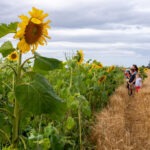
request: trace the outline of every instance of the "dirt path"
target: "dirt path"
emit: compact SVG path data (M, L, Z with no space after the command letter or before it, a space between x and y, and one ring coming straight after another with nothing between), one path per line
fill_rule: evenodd
M143 88L133 97L129 97L127 93L127 88L126 90L125 85L118 88L115 93L111 98L110 103L106 109L96 115L97 123L93 128L93 138L97 145L97 150L150 150L150 70L148 73L148 77L144 82Z

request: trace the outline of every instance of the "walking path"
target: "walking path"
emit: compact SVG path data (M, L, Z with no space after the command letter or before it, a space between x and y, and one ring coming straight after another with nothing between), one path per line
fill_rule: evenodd
M101 112L96 115L96 120L97 124L93 127L93 136L92 136L97 145L97 150L150 150L150 70L148 73L148 78L144 80L143 88L138 92L140 93L136 93L134 97L130 96L128 96L127 91L127 90L124 85L118 88L113 96L111 97L109 105Z

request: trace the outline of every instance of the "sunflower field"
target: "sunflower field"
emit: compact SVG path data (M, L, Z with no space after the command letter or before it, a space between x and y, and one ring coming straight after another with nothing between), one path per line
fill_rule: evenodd
M15 48L11 41L4 42L0 47L0 52L2 57L0 61L0 143L0 149L5 150L75 150L94 149L94 145L91 141L90 143L91 131L90 125L94 123L94 119L93 115L95 111L99 111L107 105L110 97L118 86L123 83L124 76L123 73L122 68L115 66L104 66L96 60L84 62L84 54L82 50L78 50L72 57L68 58L63 62L54 58L42 57L37 51L39 45L45 45L50 38L48 32L50 20L45 21L45 18L49 15L34 7L29 12L29 16L25 15L20 15L21 22L15 22L8 24L0 24L0 38L1 38L8 34L14 34L14 37L18 42ZM32 51L32 56L24 60L24 54Z

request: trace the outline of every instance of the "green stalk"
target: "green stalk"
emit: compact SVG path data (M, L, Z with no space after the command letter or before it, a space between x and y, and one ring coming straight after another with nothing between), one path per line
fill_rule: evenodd
M0 130L0 134L4 135L6 139L7 139L10 144L11 142L10 140L9 137L6 132L1 129Z
M72 85L72 68L71 66L70 75L70 80L69 89L71 89Z
M19 138L23 145L24 149L25 150L27 150L27 146L24 139L23 140L23 136L19 136Z
M78 113L78 118L79 132L79 140L80 150L82 150L82 132L81 119L81 115L80 106L79 104Z
M14 120L13 124L12 137L12 142L13 148L17 148L18 147L19 133L19 129L20 115L20 110L18 101L15 99L14 106ZM17 76L15 82L14 80L15 84L19 83L20 78L21 74L21 59L22 55L20 51L19 56L17 70Z
M83 150L82 145L82 125L81 120L82 122L81 113L81 106L82 104L80 99L79 98L79 102L78 113L78 119L79 133L79 144L80 150ZM79 70L77 70L79 74L78 73L78 77L80 77L80 70L79 65L77 69ZM81 93L79 91L78 89L78 93ZM80 81L80 79L77 80ZM77 83L79 84L79 82ZM81 85L77 85L79 86Z
M1 112L12 117L13 119L14 117L11 112L4 108L0 108L0 112Z
M21 68L22 69L26 62L28 62L30 59L34 59L36 57L34 56L32 57L31 57L27 59L22 63Z
M2 69L8 67L13 70L14 73L17 77L17 74L15 68L14 68L10 65L6 65L1 68Z
M39 142L40 138L39 137L41 130L42 118L43 118L41 114L40 119L39 125L38 132L37 145L37 149L39 149Z

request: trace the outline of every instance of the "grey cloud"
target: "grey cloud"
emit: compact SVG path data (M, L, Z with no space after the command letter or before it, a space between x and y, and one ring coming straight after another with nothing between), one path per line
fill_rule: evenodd
M18 15L21 14L25 13L26 14L28 10L30 10L33 5L38 6L43 9L50 14L50 18L52 21L52 26L60 28L90 28L111 28L111 24L142 25L149 25L150 23L150 12L139 11L135 8L136 4L132 1L118 0L108 0L104 1L100 0L96 2L90 3L84 1L84 3L78 3L65 9L51 9L50 5L52 4L48 3L47 5L43 3L37 3L29 1L23 1L15 0L10 2L6 0L7 1L1 1L0 3L1 15L0 21L8 23L10 21L14 21L18 20Z
M18 15L21 14L26 14L31 8L33 6L39 7L50 14L49 19L53 20L52 21L51 25L54 30L64 29L65 32L64 34L57 34L57 35L50 31L52 38L47 47L40 47L43 51L41 53L49 51L47 56L55 56L58 58L62 58L66 52L83 48L86 54L86 59L91 57L103 61L107 64L115 63L116 64L122 62L122 64L126 62L125 58L130 59L130 63L131 63L140 59L139 65L143 63L144 65L148 61L150 54L150 44L148 44L150 40L150 36L149 32L138 32L138 28L140 30L150 25L150 11L142 11L138 8L144 9L145 6L139 4L141 3L136 3L141 0L95 0L94 2L89 0L85 1L81 0L77 2L74 0L72 5L70 0L68 5L62 3L58 8L53 7L56 5L51 6L52 1L47 0L43 1L24 1L16 0L10 1L6 0L4 1L0 1L0 10L1 8L0 17L0 22L9 23L9 22L19 20ZM109 30L114 32L103 33L99 34L91 34L91 33L84 35L79 34L75 36L71 35L67 35L67 31L65 29L70 29L73 33L75 29L85 29L85 28L101 30L105 31ZM137 29L137 33L130 33L130 28ZM124 57L122 51L130 51L135 53L131 53L125 54L124 53L125 57ZM122 43L122 46L111 46L111 44L116 44L118 43ZM9 36L1 40L1 43L6 40L9 40ZM92 46L86 46L90 43L93 43ZM116 32L119 28L122 32ZM134 54L137 58L132 58ZM66 5L66 6L59 8L62 5ZM96 46L99 44L105 46ZM60 2L64 2L65 0L62 1L56 0ZM127 34L123 31L127 30ZM13 42L15 45L16 43L14 40ZM107 51L105 53L101 51ZM109 56L107 52L110 52ZM146 6L148 7L148 3Z
M86 35L79 34L75 36L70 35L70 36L67 35L61 34L61 30L59 34L60 35L55 35L52 31L52 35L50 30L50 34L52 37L52 41L66 41L81 42L85 42L83 41L90 42L107 43L114 43L118 42L123 43L123 42L128 43L145 43L149 43L150 41L150 33L142 33L137 31L137 33L133 33L130 30L126 32L131 32L131 33L122 32L118 33L117 34L117 30L115 34L115 29L113 33L111 32L99 34L93 35L90 32L88 35L88 30ZM66 34L67 34L68 31L66 29ZM72 32L77 32L73 30L72 30ZM65 29L64 30L65 32Z
M45 11L49 13L52 21L52 26L60 28L79 28L77 27L83 28L87 27L104 28L108 26L113 23L118 24L118 23L125 24L135 24L142 23L149 24L149 13L147 13L141 12L141 13L134 10L134 6L135 6L133 2L122 0L120 3L120 0L106 0L106 2L104 2L100 0L100 2L97 0L97 2L91 3L86 2L82 3L82 2L70 7L65 9L65 8L60 10L58 9L52 9L49 7L50 3L46 5L43 6ZM0 2L1 6L0 5L2 16L0 19L0 21L5 22L12 21L16 19L18 15L19 14L26 13L32 6L32 2L26 2L22 1L21 3L17 0L16 0L12 2ZM38 6L40 6L38 3L33 3L34 4ZM42 2L41 4L41 8L42 8Z
M89 28L87 27L101 28L105 29L106 28L110 28L112 23L115 24L135 25L149 25L150 23L150 12L140 12L134 8L134 3L132 3L129 1L124 1L122 2L114 0L104 4L100 5L100 4L88 6L85 5L85 6L81 4L81 6L76 8L76 9L61 11L63 12L51 12L52 16L53 25L54 27L69 28L76 28L80 27L81 28Z

